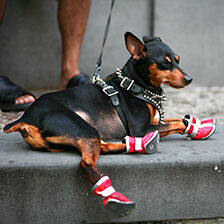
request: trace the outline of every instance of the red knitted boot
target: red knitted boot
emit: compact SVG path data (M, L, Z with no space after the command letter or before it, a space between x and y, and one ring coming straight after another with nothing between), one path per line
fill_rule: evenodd
M111 186L111 182L108 176L103 176L93 187L93 189L92 189L94 193L95 194L104 198L105 198L103 201L103 206L114 214L119 217L122 217L129 214L134 208L135 207L135 203L126 197L122 194L118 192Z
M185 118L190 120L191 123L199 125L205 124L207 123L215 125L216 123L216 119L210 118L203 119L201 120L196 117L192 115L185 115Z
M136 137L126 136L125 139L127 151L125 152L130 153L136 153L148 154L152 154L158 151L159 136L159 132L157 131L153 132L151 132L147 134L143 137Z
M184 134L188 134L187 138L191 139L195 139L199 140L199 139L203 140L208 138L214 134L215 130L215 125L207 123L200 125L198 125L191 123L191 121L187 119L183 119L184 122L186 126L186 129Z

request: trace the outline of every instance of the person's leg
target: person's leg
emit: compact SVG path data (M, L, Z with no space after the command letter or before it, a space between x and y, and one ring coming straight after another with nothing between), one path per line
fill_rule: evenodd
M87 22L90 4L90 0L60 0L58 8L58 21L61 33L62 39L62 69L58 87L59 87L59 91L65 89L67 84L69 80L80 73L79 66L79 59L81 46Z

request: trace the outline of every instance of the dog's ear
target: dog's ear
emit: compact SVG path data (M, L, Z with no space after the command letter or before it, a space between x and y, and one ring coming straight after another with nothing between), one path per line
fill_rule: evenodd
M142 57L145 56L145 47L143 43L133 34L129 32L126 32L125 35L125 43L128 50L132 56L133 59L138 60Z

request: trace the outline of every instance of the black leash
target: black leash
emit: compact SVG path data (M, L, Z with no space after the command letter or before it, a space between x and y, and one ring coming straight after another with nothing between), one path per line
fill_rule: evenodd
M127 118L124 111L122 109L120 105L119 98L118 96L119 92L115 90L113 86L112 85L108 85L105 81L100 78L100 74L99 74L101 70L102 60L103 52L104 48L107 38L109 32L110 24L111 20L112 10L114 6L115 0L111 0L111 4L110 11L107 22L106 27L104 32L104 36L101 51L99 57L97 61L95 71L93 75L93 83L94 83L101 87L103 92L109 97L110 97L112 105L115 107L122 122L128 134L130 135L130 129Z
M95 71L93 75L93 82L94 84L96 80L100 78L100 76L99 72L101 71L102 57L104 48L106 41L109 31L111 19L112 10L115 2L115 0L111 0L111 4L110 11L107 22L106 27L104 33L103 43L102 46L100 54L98 59L96 65Z

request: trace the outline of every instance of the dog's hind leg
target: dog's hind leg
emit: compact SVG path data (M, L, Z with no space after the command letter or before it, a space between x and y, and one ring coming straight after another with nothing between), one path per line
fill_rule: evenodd
M92 183L94 184L99 180L101 175L98 173L96 163L99 156L101 150L100 147L100 142L99 138L82 138L77 140L76 147L78 148L82 155L82 160L81 158L80 166L85 170L87 175Z
M72 146L80 151L82 155L80 165L85 171L90 180L93 185L93 191L95 194L104 198L103 202L103 206L111 211L115 213L116 216L123 216L128 214L134 208L135 204L122 194L114 190L111 184L109 177L105 176L101 176L97 169L97 160L100 154L101 149L100 138L96 129L91 126L87 123L79 116L64 110L62 114L55 113L51 113L49 118L48 117L42 121L43 133L44 138L50 149L56 149L61 146L61 147L68 146Z
M94 184L93 189L94 194L95 194L104 198L103 202L103 206L110 211L115 215L119 217L124 216L130 213L131 212L135 205L135 204L122 194L118 192L113 188L110 180L108 176L102 176L101 178L99 172L98 174L96 163L100 153L101 149L100 143L99 139L94 139L82 138L77 141L77 146L80 151L81 151L82 155L82 159L80 165L86 172L91 182Z

